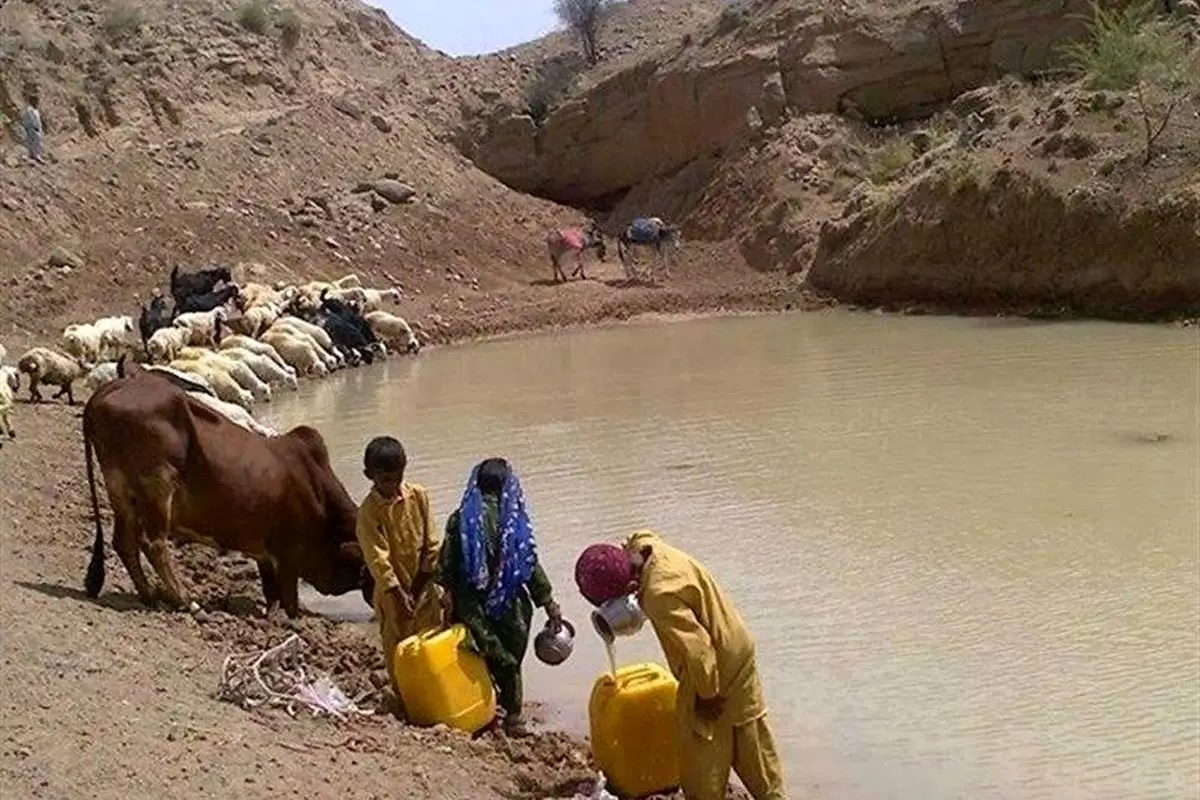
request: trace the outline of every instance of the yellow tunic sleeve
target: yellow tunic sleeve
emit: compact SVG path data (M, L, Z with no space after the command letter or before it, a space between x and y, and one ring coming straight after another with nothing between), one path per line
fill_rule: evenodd
M419 572L426 575L435 575L439 569L442 536L441 532L435 524L431 511L429 492L423 489L419 493L421 512L423 516L424 533L419 566Z
M401 587L400 582L391 563L387 535L379 518L377 505L369 495L361 505L358 512L356 524L356 537L362 550L365 562L374 580L378 592Z
M710 634L701 624L692 610L676 592L659 590L643 593L643 609L654 628L669 664L682 683L688 682L700 698L709 699L717 696L721 690L717 654Z

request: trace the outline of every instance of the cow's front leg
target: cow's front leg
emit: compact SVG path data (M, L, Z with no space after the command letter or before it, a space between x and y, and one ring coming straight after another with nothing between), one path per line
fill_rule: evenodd
M268 558L256 561L266 605L266 615L268 619L274 617L279 609L281 598L279 582L274 564Z
M280 561L277 566L277 583L280 601L285 612L290 619L297 619L300 614L298 591L299 579L299 574L294 564L288 562Z

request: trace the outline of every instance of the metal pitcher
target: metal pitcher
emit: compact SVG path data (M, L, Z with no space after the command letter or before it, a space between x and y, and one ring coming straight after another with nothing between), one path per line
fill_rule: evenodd
M573 651L573 642L575 634L575 628L567 619L548 621L543 629L535 637L534 648L536 656L544 663L551 665L559 665L566 661Z
M645 616L634 595L624 595L605 602L591 613L592 624L600 637L606 642L611 643L617 636L631 636L637 633L645 623Z

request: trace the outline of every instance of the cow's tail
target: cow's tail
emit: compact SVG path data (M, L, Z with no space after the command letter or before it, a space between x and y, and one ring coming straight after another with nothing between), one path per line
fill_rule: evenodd
M83 436L85 452L86 472L89 486L95 530L91 559L88 566L84 584L87 596L94 599L98 597L106 579L105 558L103 535L93 464L93 448L91 432L91 418L85 407L83 419Z

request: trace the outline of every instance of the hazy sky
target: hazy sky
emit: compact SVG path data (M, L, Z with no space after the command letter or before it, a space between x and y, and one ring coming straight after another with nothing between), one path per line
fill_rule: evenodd
M396 24L428 45L451 55L470 55L491 52L537 38L553 29L556 23L552 10L552 0L366 0L371 4L384 9Z

